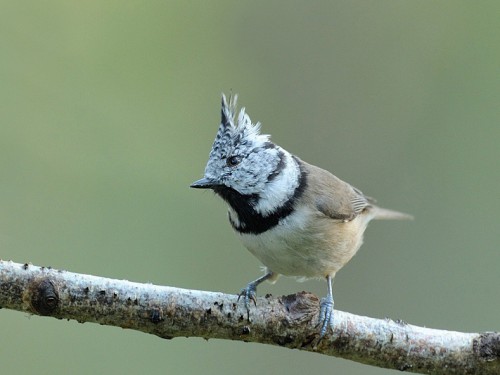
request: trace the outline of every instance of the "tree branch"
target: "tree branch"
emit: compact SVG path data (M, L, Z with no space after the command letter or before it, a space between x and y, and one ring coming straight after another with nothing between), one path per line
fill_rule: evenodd
M374 319L335 310L335 332L329 334L317 344L319 301L315 295L303 292L288 296L274 297L269 296L258 298L256 307L252 307L250 314L251 322L247 321L247 312L234 295L145 284L81 274L24 264L0 261L0 307L63 319L74 319L80 322L92 322L137 330L168 339L180 336L227 339L262 343L315 352L347 359L374 366L420 373L445 374L500 374L500 335L496 333L464 333L423 328L388 319Z

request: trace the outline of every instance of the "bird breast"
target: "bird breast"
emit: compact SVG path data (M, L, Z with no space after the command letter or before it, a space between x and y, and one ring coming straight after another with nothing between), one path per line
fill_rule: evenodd
M316 210L312 210L305 206L298 206L293 213L280 221L278 225L267 231L256 235L237 232L245 247L271 271L287 276L293 276L309 278L322 278L328 275L332 276L352 258L362 244L362 237L368 221L363 215L359 215L353 221L345 222L328 217Z

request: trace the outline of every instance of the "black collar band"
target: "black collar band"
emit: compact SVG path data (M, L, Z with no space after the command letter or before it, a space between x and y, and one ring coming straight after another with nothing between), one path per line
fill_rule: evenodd
M225 186L220 186L214 187L214 191L226 201L237 214L239 223L234 222L230 217L229 219L232 226L238 233L255 234L263 233L273 228L279 224L281 220L289 216L294 210L294 203L302 196L307 184L307 175L299 159L293 156L294 161L298 166L300 170L299 184L295 189L293 195L282 205L272 212L264 216L260 213L256 212L254 208L258 201L259 197L257 194L245 195L239 193L233 189Z

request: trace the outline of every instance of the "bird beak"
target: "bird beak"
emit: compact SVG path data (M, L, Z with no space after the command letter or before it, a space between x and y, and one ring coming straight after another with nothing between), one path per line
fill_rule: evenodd
M210 189L216 186L218 184L213 180L205 177L203 178L198 180L194 182L190 185L191 188L206 189Z

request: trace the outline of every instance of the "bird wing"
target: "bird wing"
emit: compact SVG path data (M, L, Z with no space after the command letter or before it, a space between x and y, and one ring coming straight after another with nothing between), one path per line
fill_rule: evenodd
M362 192L354 187L338 178L329 172L320 168L306 163L302 161L304 167L307 171L309 198L319 211L330 218L345 221L351 221L367 208L372 206L373 199L365 196Z

